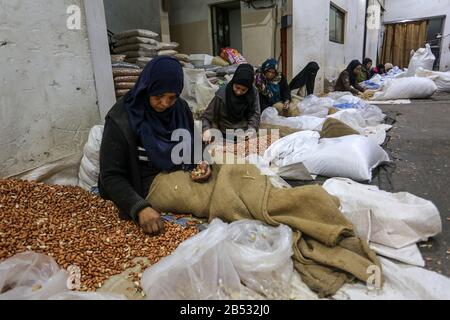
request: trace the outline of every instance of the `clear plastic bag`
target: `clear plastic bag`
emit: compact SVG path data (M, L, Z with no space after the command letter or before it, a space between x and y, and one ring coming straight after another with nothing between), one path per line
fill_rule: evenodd
M226 243L226 247L233 263L236 268L241 280L249 289L253 290L269 299L286 299L290 296L291 288L291 280L294 272L292 258L293 253L292 246L292 231L289 227L282 225L276 228L267 225L259 221L243 220L231 224L229 228L229 235Z
M47 299L61 292L68 292L67 284L68 274L65 270L61 270L55 261L50 257L32 252L24 252L16 255L0 263L0 300L36 300Z
M146 270L143 275L141 282L141 286L146 293L147 300L187 300L240 299L240 278L225 248L225 241L228 235L229 225L215 218L206 230L182 243L172 254Z
M60 268L53 258L45 255L29 251L18 254L0 263L0 300L112 300L125 299L125 297L120 295L109 293L92 293L72 291L68 287L69 273L65 270Z

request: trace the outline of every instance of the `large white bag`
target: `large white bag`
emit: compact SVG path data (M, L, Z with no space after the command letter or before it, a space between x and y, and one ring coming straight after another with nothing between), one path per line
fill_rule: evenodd
M328 179L323 186L330 194L336 196L340 199L343 213L350 218L356 212L370 211L371 219L371 224L370 241L376 243L390 247L399 249L425 240L442 232L442 223L438 210L432 202L423 199L406 192L394 193L390 193L380 190L375 186L365 185L357 183L348 179L336 179Z
M406 77L408 78L392 79L388 79L384 84L381 91L375 93L373 100L386 100L409 99L419 99L428 98L432 96L438 89L435 83L431 80L426 78L414 77Z
M426 70L422 68L419 68L416 72L416 77L424 77L434 81L438 89L438 91L443 92L450 92L450 71L448 72L442 72Z
M214 97L216 92L219 88L219 86L213 84L207 79L206 73L204 69L190 69L184 68L184 87L181 96L187 102L194 113L201 113L208 105Z
M102 140L104 125L97 125L92 128L90 132L88 140L84 148L84 155L81 161L78 177L79 177L79 186L85 190L90 191L92 187L97 185L98 178L100 165L99 163L101 142Z
M307 116L287 117L279 116L277 111L274 107L269 107L264 110L261 116L261 123L269 124L274 125L283 126L299 130L304 130L321 131L323 127L325 121L325 117L321 118L313 116Z
M416 73L416 71L420 68L422 68L426 70L432 70L433 68L434 63L436 59L433 53L432 54L431 48L429 44L428 45L427 43L425 48L421 48L416 51L410 61L407 73L408 78L409 77L414 77Z
M345 137L326 139L321 139L316 150L305 159L304 164L310 173L328 177L346 177L358 181L372 181L372 170L384 162L389 161L389 157L385 151L373 140L359 135L350 135Z

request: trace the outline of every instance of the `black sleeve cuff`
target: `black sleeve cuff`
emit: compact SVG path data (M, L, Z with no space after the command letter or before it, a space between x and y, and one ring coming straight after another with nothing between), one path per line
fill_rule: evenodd
M139 218L138 216L139 212L148 207L151 207L150 203L147 200L143 199L138 202L131 208L130 213L131 217L134 222L139 223Z

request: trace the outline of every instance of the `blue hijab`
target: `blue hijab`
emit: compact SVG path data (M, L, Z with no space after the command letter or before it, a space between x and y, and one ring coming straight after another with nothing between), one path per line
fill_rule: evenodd
M156 58L146 65L137 82L133 89L127 95L124 101L124 105L128 114L130 123L132 129L140 138L144 148L149 156L150 162L155 168L164 171L172 171L180 169L191 169L193 165L189 164L179 166L173 163L171 157L172 150L180 141L171 141L173 131L177 129L187 129L191 134L193 143L194 132L193 117L191 112L185 103L178 99L174 105L163 112L157 112L151 106L149 100L150 96L157 96L166 93L176 93L178 97L181 95L184 85L184 76L181 64L176 59L165 56ZM193 148L190 153L193 155Z

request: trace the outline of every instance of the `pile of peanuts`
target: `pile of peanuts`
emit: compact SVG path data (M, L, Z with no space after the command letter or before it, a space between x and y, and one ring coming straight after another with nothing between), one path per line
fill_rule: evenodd
M32 182L13 180L0 180L0 262L21 252L32 251L52 256L60 266L66 269L70 266L78 266L81 270L82 291L95 291L110 277L116 275L133 266L132 260L137 257L147 257L152 265L162 258L171 254L181 243L197 233L197 228L192 225L185 228L172 223L165 223L165 233L156 237L149 237L133 222L119 219L118 212L112 202L106 201L77 187L48 185Z
M213 156L221 152L226 153L233 154L240 158L244 158L250 155L250 154L254 154L263 155L264 153L271 144L275 142L270 135L265 136L257 138L244 141L239 143L234 144L232 143L224 144L224 146L217 146L214 150Z

